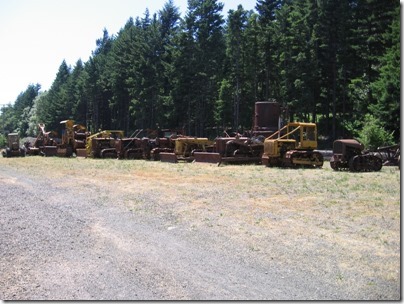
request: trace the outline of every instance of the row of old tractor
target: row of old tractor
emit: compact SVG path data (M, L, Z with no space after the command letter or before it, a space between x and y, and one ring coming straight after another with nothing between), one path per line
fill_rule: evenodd
M187 136L176 130L158 130L154 132L139 130L129 137L125 137L122 130L104 130L91 135L84 126L77 124L72 120L61 121L61 139L55 138L54 132L46 132L44 124L38 124L38 135L34 142L25 142L24 147L20 147L17 133L8 134L8 146L3 152L3 157L33 155L69 157L81 157L131 159L160 160L164 162L193 161L219 164L224 163L261 163L266 166L287 167L307 167L322 168L324 161L324 156L317 148L317 127L315 123L289 122L282 127L282 116L286 116L279 103L272 101L255 103L254 127L245 135L235 134L231 136L225 132L223 137L218 137L214 140L202 138ZM335 170L347 170L355 172L372 171L379 171L384 164L399 165L399 145L395 146L380 148L380 154L365 152L363 145L354 139L342 139L334 141L333 152L330 162L331 168Z

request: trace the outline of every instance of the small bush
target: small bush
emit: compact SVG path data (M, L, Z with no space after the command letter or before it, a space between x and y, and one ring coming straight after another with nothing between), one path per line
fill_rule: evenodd
M7 139L6 138L3 134L0 134L0 148L4 148L5 147L7 143Z
M366 149L373 150L377 149L377 147L383 146L390 145L394 144L393 134L388 133L383 127L380 121L371 114L366 114L363 125L363 127L358 133L358 138L364 145Z

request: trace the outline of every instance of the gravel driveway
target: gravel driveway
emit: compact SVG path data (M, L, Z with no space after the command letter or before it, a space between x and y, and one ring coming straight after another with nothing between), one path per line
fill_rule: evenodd
M318 270L308 273L301 266L305 261L294 261L286 265L271 257L263 251L246 250L240 244L231 242L231 235L217 234L214 230L202 227L194 230L180 224L171 225L168 217L134 213L125 205L111 199L116 194L93 188L83 189L65 184L63 177L41 177L17 170L10 166L3 166L0 171L0 298L4 300L247 300L343 300L387 299L400 299L400 289L395 285L382 285L359 288L338 282L321 275L322 265L318 265ZM71 176L69 185L73 185L75 176Z

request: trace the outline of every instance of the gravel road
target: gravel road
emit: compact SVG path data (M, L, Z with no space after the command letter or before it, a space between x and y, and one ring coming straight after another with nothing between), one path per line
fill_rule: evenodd
M240 244L231 242L231 236L220 235L207 228L190 229L186 226L168 225L169 219L162 216L138 215L119 202L119 195L113 200L105 198L115 197L113 193L107 193L90 187L81 191L76 187L66 185L61 177L49 179L19 171L12 167L5 166L0 169L0 299L5 300L330 300L381 299L385 290L394 299L399 299L399 291L393 286L382 286L378 288L360 288L341 284L337 281L318 275L319 271L308 273L299 265L305 261L298 261L285 265L263 253L241 248Z

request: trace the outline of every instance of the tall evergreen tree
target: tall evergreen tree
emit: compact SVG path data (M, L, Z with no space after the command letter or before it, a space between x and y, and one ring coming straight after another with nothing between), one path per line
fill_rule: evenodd
M180 98L187 104L188 128L188 132L198 136L204 135L205 131L205 127L214 125L213 117L214 107L214 102L217 98L218 84L221 80L222 76L222 67L224 55L223 19L221 13L224 5L214 0L206 0L202 1L192 0L188 0L188 12L185 18L184 29L184 33L180 42L181 44L177 59L177 64L180 69L184 69L179 78L180 82L189 82L190 85L183 83L179 84L184 87L178 90L184 93L183 97L177 95L176 98ZM188 76L188 80L184 79Z
M267 100L270 98L277 98L277 82L279 78L278 62L274 59L277 57L278 49L278 42L276 29L278 21L277 20L277 13L282 7L285 1L281 0L257 0L256 11L257 9L259 15L260 35L260 40L262 67L258 75L260 83L259 99L263 100Z
M384 55L380 57L379 77L371 84L372 91L376 100L375 104L370 106L370 109L373 116L378 118L388 132L393 133L395 140L400 142L400 105L401 97L400 93L401 85L400 76L401 72L400 68L401 64L400 31L400 7L397 7L395 11L394 18L392 22L390 31L385 33L386 45L391 45L386 50Z
M111 129L111 114L109 102L112 97L110 72L107 68L108 61L110 60L109 55L110 54L114 38L109 36L108 31L104 29L102 38L96 40L96 48L92 56L85 66L86 72L88 76L86 87L87 95L91 98L88 100L89 106L88 105L87 126L91 132L98 132L99 129Z
M252 45L248 42L255 37L250 38L247 34L247 30L252 12L246 11L240 4L236 11L232 10L229 11L226 27L226 62L225 75L221 85L215 116L222 126L231 125L236 131L239 126L247 127L251 127L252 107L255 101L255 96L254 85L255 78L251 76L249 66L253 63L250 56L254 53L254 49L248 48ZM256 46L253 43L252 47Z

